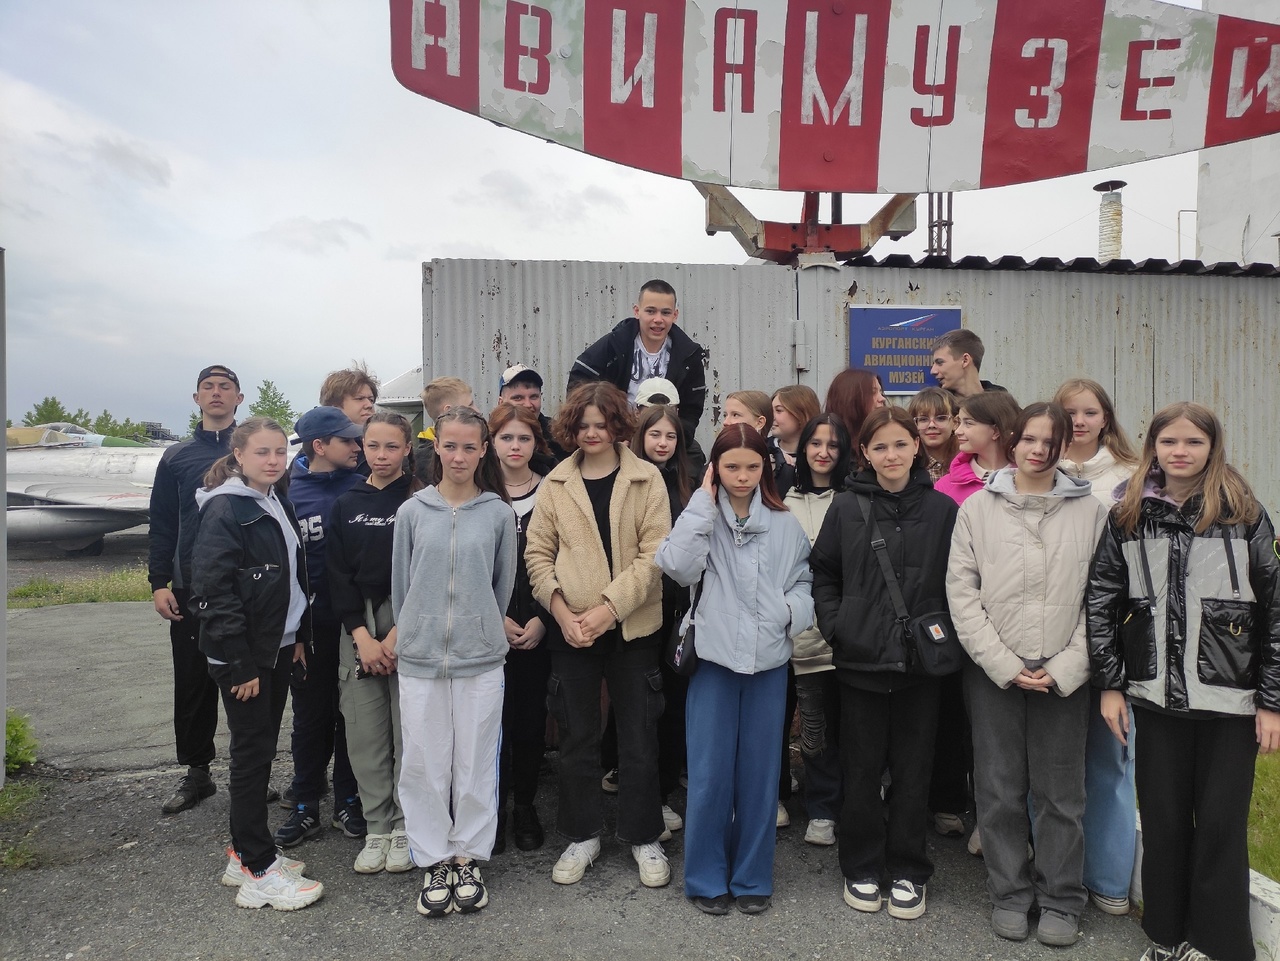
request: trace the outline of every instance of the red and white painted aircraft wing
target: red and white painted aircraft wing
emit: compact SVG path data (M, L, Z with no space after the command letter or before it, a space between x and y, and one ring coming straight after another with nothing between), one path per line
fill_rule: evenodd
M390 0L392 69L401 84L419 94L531 135L639 169L701 182L792 190L910 193L969 189L1048 179L1280 132L1280 26L1215 15L1154 0L487 0Z

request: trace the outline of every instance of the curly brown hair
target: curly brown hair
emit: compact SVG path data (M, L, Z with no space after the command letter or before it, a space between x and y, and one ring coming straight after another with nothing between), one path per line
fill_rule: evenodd
M635 420L626 393L610 383L597 381L580 385L569 394L552 423L552 435L565 451L572 452L578 449L577 433L587 407L594 406L599 410L615 443L619 443L630 439L634 432Z

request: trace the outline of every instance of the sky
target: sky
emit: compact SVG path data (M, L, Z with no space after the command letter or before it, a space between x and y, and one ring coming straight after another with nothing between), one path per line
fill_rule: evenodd
M600 161L455 111L403 89L391 75L387 3L343 0L225 0L221 2L8 0L0 5L0 246L6 247L8 416L16 422L43 397L185 432L196 374L205 364L225 363L238 372L249 403L263 379L272 380L299 411L313 405L325 373L362 359L384 382L422 363L420 263L437 258L467 258L742 263L745 255L732 237L705 235L703 202L690 184ZM1048 182L954 195L953 255L1096 256L1098 180L1126 179L1124 257L1175 259L1178 252L1177 211L1196 207L1196 154ZM744 190L738 193L761 218L799 220L800 195ZM872 252L922 254L927 242L923 196L916 233L898 242L883 241ZM845 197L845 220L870 216L885 198ZM1182 256L1194 257L1194 218L1183 216Z

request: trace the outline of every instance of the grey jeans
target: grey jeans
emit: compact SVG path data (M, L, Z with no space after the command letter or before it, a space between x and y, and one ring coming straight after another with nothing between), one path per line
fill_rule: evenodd
M344 628L339 639L339 706L345 721L347 746L370 834L387 834L404 827L404 816L399 803L398 785L402 753L398 674L371 676L359 679L355 677L356 658L351 635Z
M1041 908L1079 917L1088 898L1083 883L1084 839L1083 832L1085 748L1090 700L1087 684L1064 698L1056 692L1026 692L1014 685L1002 690L975 664L965 666L964 683L971 716L975 762L975 793L983 852L988 873L988 892L993 905L1024 913L1035 901ZM1035 863L1028 862L1026 845L1031 834L1028 793L1035 813L1034 835Z

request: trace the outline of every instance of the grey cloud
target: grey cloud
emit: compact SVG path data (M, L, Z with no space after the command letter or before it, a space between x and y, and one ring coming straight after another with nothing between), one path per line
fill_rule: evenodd
M593 214L625 215L628 209L626 198L615 192L594 184L579 189L558 187L557 173L550 170L544 171L538 182L534 183L509 170L495 170L482 175L477 182L478 187L459 192L455 197L463 206L479 202L499 207L505 214L518 213L531 228L550 224L574 224Z
M97 136L87 148L94 167L105 166L128 178L146 185L164 188L169 186L172 180L172 170L168 160L141 142Z
M405 242L388 245L384 253L384 259L394 261L419 261L421 257L418 243Z
M352 238L369 238L370 234L367 228L361 224L346 218L330 219L318 221L310 217L300 216L276 222L265 230L257 232L254 237L261 242L312 255L319 255L338 248L347 249Z

